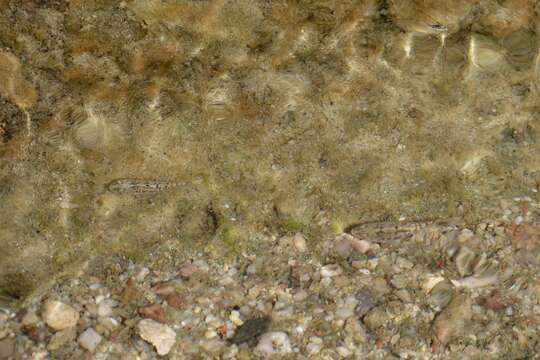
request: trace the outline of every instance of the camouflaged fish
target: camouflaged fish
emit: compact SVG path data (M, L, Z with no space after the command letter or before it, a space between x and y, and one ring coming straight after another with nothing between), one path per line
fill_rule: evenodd
M167 190L172 188L178 185L177 183L165 180L142 179L128 178L123 178L114 180L107 184L106 188L109 191L116 194L150 194L159 192Z
M354 236L360 239L364 239L372 237L375 237L382 241L401 239L407 238L413 236L414 233L420 231L425 228L432 225L437 225L437 222L433 220L419 220L417 221L400 222L398 221L371 221L352 225L345 231L350 233Z

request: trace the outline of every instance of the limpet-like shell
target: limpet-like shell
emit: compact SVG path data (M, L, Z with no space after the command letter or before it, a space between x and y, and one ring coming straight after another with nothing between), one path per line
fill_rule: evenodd
M431 291L428 299L428 303L435 308L443 308L447 306L451 300L454 294L454 287L449 281L445 280L435 285Z
M524 69L530 67L536 54L537 49L536 38L535 34L529 31L520 30L512 33L505 37L501 42L506 50L506 55L508 62L518 69Z
M94 110L89 108L85 117L81 118L73 127L73 136L75 141L81 148L93 150L101 150L104 148L118 144L122 137L122 131L119 125L109 118Z
M472 64L485 71L494 72L500 71L505 66L505 58L503 49L499 46L495 40L487 36L481 35L473 35L470 40L470 46L469 53Z
M431 71L435 61L438 49L441 47L441 42L438 37L422 34L418 34L412 36L409 42L406 43L407 47L405 50L408 54L410 70L412 73L421 74Z
M453 36L447 39L446 38L444 45L441 50L441 62L442 70L448 73L454 73L461 72L464 68L467 62L467 49L465 48L462 36Z
M464 276L472 274L475 263L476 254L466 246L462 246L456 258L456 266L460 275Z

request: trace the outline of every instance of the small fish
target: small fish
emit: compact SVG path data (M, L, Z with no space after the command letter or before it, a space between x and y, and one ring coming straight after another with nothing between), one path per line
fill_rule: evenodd
M125 178L114 180L107 184L106 189L113 193L120 194L148 194L155 193L167 190L177 185L176 183L164 180L149 180L143 179Z
M399 222L393 221L376 221L354 224L345 230L354 236L361 239L371 236L378 236L383 239L390 238L404 238L413 236L414 233L420 231L430 225L433 225L435 222L431 220L426 220L422 221Z

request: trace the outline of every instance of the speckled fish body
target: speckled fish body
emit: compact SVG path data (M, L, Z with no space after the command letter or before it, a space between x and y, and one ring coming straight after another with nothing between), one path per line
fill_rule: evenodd
M107 185L107 189L111 192L118 194L150 194L159 192L167 190L175 186L175 183L163 180L148 180L142 179L124 178L122 179L117 179L112 181Z

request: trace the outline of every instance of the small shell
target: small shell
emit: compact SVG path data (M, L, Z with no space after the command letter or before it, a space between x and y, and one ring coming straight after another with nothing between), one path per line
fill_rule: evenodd
M445 280L440 282L436 285L433 288L428 299L428 302L432 307L440 309L446 307L451 300L454 295L454 287L449 281Z
M450 74L461 73L463 70L467 62L467 50L465 46L465 40L463 34L456 34L445 40L444 45L441 50L441 61L442 71Z
M73 137L78 146L85 149L94 150L104 150L104 148L118 144L123 137L122 131L119 125L103 115L89 108L87 110L87 114L81 113L77 114L77 121L73 127Z
M408 47L406 50L410 61L406 64L410 66L409 71L415 74L423 74L427 72L432 72L437 53L442 44L440 38L433 36L419 34L411 37L411 41L407 43Z
M530 67L532 65L537 49L537 41L534 33L520 30L510 34L503 39L502 43L507 53L507 60L515 67L520 70Z
M505 58L503 49L499 46L495 40L489 37L482 35L472 35L470 42L469 56L473 65L485 71L492 72L498 72L505 66Z
M320 271L322 277L333 277L339 275L343 273L343 269L337 264L330 264L322 267Z
M456 266L460 275L464 276L472 274L475 263L476 254L466 246L462 246L456 258Z
M428 275L422 283L422 287L426 293L430 293L435 286L439 283L445 280L445 278L441 276L432 275Z

